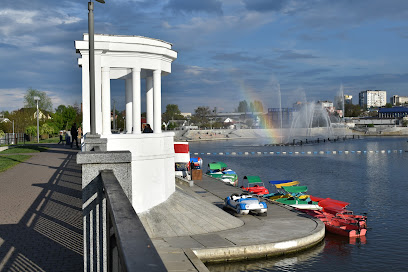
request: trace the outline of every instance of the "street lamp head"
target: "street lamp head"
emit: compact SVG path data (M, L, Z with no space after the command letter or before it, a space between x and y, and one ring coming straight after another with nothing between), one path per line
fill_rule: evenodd
M37 101L41 100L40 97L36 96L34 96L34 100Z
M103 0L94 0L100 3L104 4L106 2Z

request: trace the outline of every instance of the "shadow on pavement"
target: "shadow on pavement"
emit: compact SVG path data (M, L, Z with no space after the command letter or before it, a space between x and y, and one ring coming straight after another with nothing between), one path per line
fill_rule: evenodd
M64 152L68 155L47 183L32 185L43 188L41 192L19 222L15 224L0 224L0 271L83 271L82 205L81 176L80 166L76 165L76 152ZM56 152L51 149L46 152Z

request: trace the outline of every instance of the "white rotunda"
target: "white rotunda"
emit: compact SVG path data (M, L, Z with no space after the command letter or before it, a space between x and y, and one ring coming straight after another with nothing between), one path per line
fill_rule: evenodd
M177 57L177 52L171 49L173 44L160 40L138 36L127 36L95 34L94 38L95 44L95 122L96 133L107 139L107 151L128 150L132 152L132 203L137 213L145 211L163 202L175 191L174 170L174 147L173 140L174 132L161 132L161 77L171 73L171 64ZM89 75L89 55L88 34L84 34L83 41L75 41L76 51L82 56L77 61L82 70L82 96L83 118L83 132L86 138L86 133L90 132L90 98ZM125 89L123 93L126 105L126 132L121 134L111 134L111 94L110 79L120 79L125 80ZM145 95L146 107L146 121L153 128L153 133L141 133L141 104L143 95ZM145 87L141 87L141 79L145 79Z

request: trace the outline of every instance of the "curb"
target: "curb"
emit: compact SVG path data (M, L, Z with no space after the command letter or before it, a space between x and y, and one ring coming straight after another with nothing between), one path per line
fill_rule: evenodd
M254 245L230 247L215 248L193 249L192 250L199 259L204 262L221 262L235 260L254 259L282 255L289 253L300 251L313 246L317 244L325 238L325 228L324 223L315 221L317 225L315 231L308 236L292 240L258 245Z
M0 152L5 150L9 149L9 146L2 146L4 147L0 147Z

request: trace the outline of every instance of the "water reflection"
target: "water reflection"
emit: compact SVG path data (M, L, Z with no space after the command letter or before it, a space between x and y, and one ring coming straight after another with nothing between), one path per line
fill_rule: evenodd
M313 248L296 253L278 257L273 257L265 259L261 259L246 261L215 264L207 264L208 270L216 272L254 271L304 271L307 267L312 266L323 256L329 260L335 259L337 261L347 262L352 260L353 247L360 247L366 244L366 237L354 238L345 237L326 233L325 239Z

